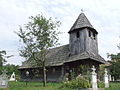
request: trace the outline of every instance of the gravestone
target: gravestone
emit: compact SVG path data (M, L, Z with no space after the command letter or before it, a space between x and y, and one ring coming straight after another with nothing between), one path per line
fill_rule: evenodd
M13 72L11 76L9 81L15 81L15 73Z
M95 71L96 70L94 66L90 69L92 69L92 73L91 80L92 86L92 90L98 90L97 83L97 75Z
M112 81L112 78L110 74L109 77L109 81Z
M110 87L109 86L109 81L107 71L107 69L105 69L104 79L105 87L106 88Z
M0 74L0 88L7 88L8 84L8 77L5 70L4 70L2 74L1 76Z
M112 79L113 83L115 81L114 77L113 75Z

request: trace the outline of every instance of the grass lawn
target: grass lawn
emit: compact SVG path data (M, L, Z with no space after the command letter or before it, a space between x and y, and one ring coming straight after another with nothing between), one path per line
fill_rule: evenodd
M61 87L62 83L47 83L46 87L43 87L43 84L40 82L28 82L26 86L26 82L9 82L8 84L8 88L6 89L0 89L1 90L72 90L74 89L62 88Z
M115 82L117 83L110 83L110 87L105 89L106 90L120 90L120 82Z
M7 89L0 89L1 90L74 90L69 88L64 88L60 87L62 86L62 83L47 83L47 86L45 87L42 86L43 84L39 82L29 82L28 81L27 86L25 82L9 82L9 85ZM120 90L120 83L110 83L110 88L106 88L105 90Z

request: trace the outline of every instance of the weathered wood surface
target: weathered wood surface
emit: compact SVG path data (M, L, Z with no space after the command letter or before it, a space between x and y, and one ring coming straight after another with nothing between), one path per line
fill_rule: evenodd
M98 47L97 38L97 34L94 39L93 33L95 32L90 31L91 32L91 36L89 37L89 28L84 28L83 30L79 30L78 28L77 32L75 31L76 32L72 32L70 33L70 37L69 44L70 42L70 47L69 47L71 55L73 55L78 54L83 52L88 51L95 54L96 55L98 55ZM79 32L79 38L77 38L76 33L77 35L78 30Z

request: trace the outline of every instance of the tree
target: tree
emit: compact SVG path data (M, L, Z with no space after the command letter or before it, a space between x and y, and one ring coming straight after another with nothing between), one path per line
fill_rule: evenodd
M2 50L1 52L0 50L0 75L2 73L2 69L3 65L6 61L5 59L6 51Z
M20 28L18 32L17 31L17 35L21 38L20 39L23 43L24 44L20 51L20 56L24 57L25 58L27 59L25 60L30 60L32 61L32 65L36 67L42 67L43 69L43 85L46 86L46 70L45 65L46 61L46 57L48 49L57 45L58 43L58 34L61 32L56 31L60 25L61 24L60 21L55 20L54 22L52 19L52 18L47 19L42 15L38 14L40 15L38 15L34 17L32 15L29 19L31 20L26 24L25 24L23 28L20 25Z
M10 76L11 76L11 75L14 71L16 75L19 75L19 71L18 70L19 66L17 65L9 64L7 64L3 66L3 70L4 68L7 72L7 75Z
M118 54L108 54L108 58L109 56L111 60L110 63L112 65L108 66L108 67L110 71L110 74L116 78L114 79L118 79L119 78L120 80L120 53L116 53ZM120 50L120 43L118 47Z

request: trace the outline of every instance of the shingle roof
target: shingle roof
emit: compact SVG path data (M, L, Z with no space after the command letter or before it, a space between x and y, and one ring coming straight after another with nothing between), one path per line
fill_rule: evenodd
M69 45L66 45L62 46L55 48L49 50L46 56L47 56L46 65L47 66L57 66L62 65L67 58L68 58L69 52ZM23 62L21 67L20 65L20 68L29 68L33 67L31 60L30 60Z
M85 28L89 28L93 30L97 33L98 33L93 27L87 18L84 13L81 13L78 17L77 19L71 28L69 32L69 33L78 29Z
M66 62L70 62L79 60L90 59L97 61L101 63L105 63L104 57L103 59L99 54L97 55L91 53L87 51L84 52L76 55L74 55L70 57L69 58Z
M69 52L69 45L65 45L63 46L59 46L61 47L54 48L50 50L49 49L47 60L45 61L47 61L46 65L49 66L51 66L62 65L67 58L68 60Z
M95 55L89 52L84 52L76 55L70 56L69 53L69 44L67 45L61 46L56 48L50 49L47 55L46 66L59 66L64 64L65 63L79 60L90 59L97 61L100 63L105 63L105 60L99 55ZM25 61L20 68L20 69L25 68L33 68L32 63L32 61L31 63L28 59L28 61Z

